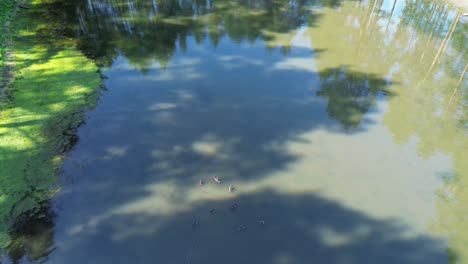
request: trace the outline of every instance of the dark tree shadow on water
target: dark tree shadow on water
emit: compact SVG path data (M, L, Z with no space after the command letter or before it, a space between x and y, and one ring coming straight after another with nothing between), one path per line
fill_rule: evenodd
M69 232L62 237L62 242L49 257L47 263L168 263L227 263L349 263L445 263L446 259L442 242L428 236L407 237L405 228L396 221L390 220L377 220L334 202L312 194L282 194L272 191L263 191L244 195L235 199L222 201L208 201L201 204L195 204L189 209L179 213L165 215L153 212L134 214L117 214L101 222L96 222L75 232ZM234 202L239 205L235 211L229 209ZM216 209L213 214L208 213L211 208ZM198 223L193 226L194 218Z

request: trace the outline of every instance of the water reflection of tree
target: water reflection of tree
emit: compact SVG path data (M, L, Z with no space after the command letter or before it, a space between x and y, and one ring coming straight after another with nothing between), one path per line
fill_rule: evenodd
M378 92L384 89L389 83L371 74L365 74L351 71L345 67L327 69L318 73L322 82L321 90L317 94L328 99L327 113L333 118L337 120L347 129L358 126L363 118L363 115L369 110L376 98Z
M358 127L366 114L374 103L380 91L383 95L391 95L388 86L392 84L384 80L392 57L387 54L388 50L377 47L384 40L386 35L379 31L376 21L377 11L383 2L379 0L369 2L368 8L357 8L351 4L344 4L343 8L330 12L321 19L321 27L311 28L308 32L315 48L328 50L316 58L318 71L321 82L321 87L317 95L328 99L327 111L329 116L340 122L345 129ZM348 66L342 68L343 64Z
M103 64L109 65L119 53L123 54L133 65L141 69L147 68L155 60L164 66L175 52L178 46L181 50L186 50L188 37L192 36L198 44L207 39L216 47L222 37L227 36L236 42L253 42L259 39L269 42L277 34L286 34L304 24L313 22L316 16L308 9L307 0L282 1L275 0L241 1L224 0L220 1L197 1L187 0L181 1L169 0L147 1L88 1L77 0L64 3L68 18L71 24L79 23L75 30L81 37L81 47L89 52L92 56L100 58ZM280 43L274 43L287 51L292 37L292 34ZM334 0L322 3L328 5L337 5L339 1Z
M418 150L425 158L440 153L447 154L453 161L453 171L441 172L440 178L445 181L445 185L439 190L438 215L434 223L435 230L449 235L452 255L464 260L468 259L466 248L468 241L467 224L465 220L468 201L468 193L464 187L467 183L468 171L468 144L466 114L466 103L449 103L451 93L455 80L445 86L438 82L434 85L427 85L427 82L420 86L415 85L412 89L399 89L399 96L389 102L389 109L383 120L394 136L400 143L407 143L414 137L418 138ZM463 90L466 99L467 88L465 81Z
M467 183L468 175L468 143L467 139L468 117L468 85L466 73L468 68L468 54L466 48L468 41L468 25L460 22L460 15L449 8L447 4L441 1L408 1L403 13L403 23L412 27L421 32L425 32L429 37L423 41L424 45L412 47L413 58L408 66L403 68L398 72L399 78L407 80L407 86L412 89L401 88L396 92L400 95L389 101L389 109L384 118L384 122L389 128L395 139L402 143L409 142L411 138L418 137L418 150L426 158L438 153L448 154L453 159L453 171L441 172L441 178L446 183L439 191L438 208L439 212L434 224L434 229L449 236L450 242L450 247L448 251L451 263L464 263L468 258L466 247L468 243L468 227L465 220L468 201L468 193L464 187ZM422 64L424 71L413 71L409 65ZM410 43L395 42L401 45L409 45Z
M360 113L361 117L355 114L354 124L358 125L363 116L368 110L376 96L370 96L365 99L366 103L360 100L361 105L351 104L357 100L355 93L349 91L349 85L362 87L354 76L346 76L348 69L341 69L341 75L330 73L327 69L335 69L339 65L345 64L360 72L366 72L381 76L394 76L402 80L424 80L431 81L429 77L434 76L442 69L450 75L464 77L468 54L466 50L466 44L468 40L467 25L458 23L456 12L445 3L419 0L406 1L401 15L392 21L392 15L385 19L386 11L380 11L383 7L383 1L376 0L368 2L368 10L356 8L350 4L332 12L321 19L321 27L309 29L309 33L315 48L328 50L317 59L318 71L329 74L320 78L325 81L319 95L329 97L328 112L346 127L350 126L349 120L338 117L341 112ZM458 88L451 88L452 94L464 98ZM330 75L335 74L334 88L330 90ZM413 67L413 65L425 65L424 75L421 79L421 67ZM393 14L397 1L394 2L387 14ZM412 32L405 29L409 27L417 32ZM376 16L382 12L385 16ZM338 28L331 31L326 28ZM423 85L421 81L414 85ZM393 23L393 30L388 30ZM443 58L450 55L451 59ZM445 65L439 65L443 60Z
M449 44L456 54L456 64L452 59L444 67L451 67L454 74L460 74L468 61L468 52L466 52L466 43L468 43L468 24L464 23L460 23L461 14L457 14L456 10L453 10L447 3L440 1L430 1L414 0L407 3L403 11L404 15L401 22L402 25L408 25L421 32L423 32L429 36L424 47L438 40L438 48L435 54L421 53L421 57L428 56L434 56L427 74L430 75L448 51Z
M446 183L439 191L438 215L434 223L434 229L449 237L450 245L448 252L451 263L464 263L468 258L466 247L468 240L466 216L468 200L468 193L463 186L468 185L468 143L467 139L468 117L468 82L466 74L468 70L468 53L466 49L468 41L468 24L459 22L460 16L443 1L432 1L412 0L404 3L401 15L395 17L389 16L385 22L380 18L370 24L372 13L359 12L348 5L321 18L321 27L309 30L315 48L324 48L328 50L317 59L317 69L328 74L320 75L323 82L322 89L318 95L328 97L328 110L331 116L348 128L353 121L357 125L375 97L370 89L362 101L357 100L361 94L349 90L349 86L354 87L362 87L363 80L352 76L346 69L336 68L339 63L349 65L361 72L372 72L381 76L390 76L395 82L391 90L397 95L390 98L384 121L397 142L404 144L417 137L419 152L426 158L438 153L445 153L453 159L453 171L441 172L441 177ZM338 114L347 112L356 113L354 119L343 118ZM341 24L342 28L327 32L322 28L336 28L334 24ZM378 5L380 1L371 1L369 10L374 2ZM335 69L330 72L325 69ZM388 13L392 14L393 7Z

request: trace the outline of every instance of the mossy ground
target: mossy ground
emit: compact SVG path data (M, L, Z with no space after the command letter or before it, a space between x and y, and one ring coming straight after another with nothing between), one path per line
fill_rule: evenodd
M53 0L37 0L32 3L31 9L17 12L13 26L16 35L12 49L13 55L11 59L14 64L14 80L8 90L8 98L0 102L0 248L5 247L11 240L9 230L17 217L25 212L34 212L56 192L57 174L61 165L63 155L73 143L76 129L84 117L83 111L94 104L98 88L101 82L97 66L75 48L74 40L58 35L58 25L49 22L50 8L46 8Z
M8 43L10 43L12 37L12 33L13 33L10 29L10 25L12 18L13 11L15 7L14 0L1 0L0 3L0 74L4 64L4 55L7 51ZM0 83L2 83L2 73L0 75Z

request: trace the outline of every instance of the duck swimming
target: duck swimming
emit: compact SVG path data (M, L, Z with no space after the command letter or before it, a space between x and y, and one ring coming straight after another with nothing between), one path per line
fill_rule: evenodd
M247 228L247 226L243 224L239 226L237 230L240 231L245 231Z
M221 181L219 177L215 176L214 175L213 180L217 183L221 183Z
M234 188L235 188L234 185L230 185L228 189L230 191L228 192L233 192Z

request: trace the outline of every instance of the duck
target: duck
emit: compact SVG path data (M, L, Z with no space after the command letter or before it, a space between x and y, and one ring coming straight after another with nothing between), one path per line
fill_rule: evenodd
M210 210L209 211L210 215L214 214L215 210L214 208Z
M238 231L243 231L247 229L247 226L243 224L238 227Z
M215 176L214 175L213 180L217 183L221 183L221 181L219 177Z
M228 189L230 191L228 192L233 192L234 188L235 188L234 185L230 185Z
M202 185L204 185L204 180L200 179L199 182L200 187Z

